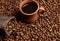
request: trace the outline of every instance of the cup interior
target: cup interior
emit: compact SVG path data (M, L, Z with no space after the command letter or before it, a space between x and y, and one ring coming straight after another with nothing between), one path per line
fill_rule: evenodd
M35 12L36 10L37 12L38 7L37 3L33 1L31 2L26 2L26 3L22 5L22 11L27 14L31 14Z

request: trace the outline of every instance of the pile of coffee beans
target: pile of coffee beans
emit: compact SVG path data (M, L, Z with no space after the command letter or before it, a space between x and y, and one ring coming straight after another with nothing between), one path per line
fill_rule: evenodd
M3 41L4 40L4 41L60 41L60 9L59 8L60 8L60 0L39 0L39 4L45 8L46 11L44 13L41 13L39 12L39 19L36 22L35 24L32 23L31 24L22 23L21 21L17 23L17 21L12 22L13 20L11 20L9 24L12 24L6 28L10 28L10 29L14 30L13 33L10 36L6 36L6 37L1 39L1 37L0 37L0 41ZM2 14L4 16L4 15L7 15L4 13L5 10L4 9L0 9L1 10L4 10L2 11L3 13L1 13L1 11L0 11L0 14ZM16 2L15 1L18 3L18 0L10 0L11 1L11 4ZM9 15L11 12L9 12ZM13 24L13 27L12 27ZM38 0L37 0L38 1ZM0 5L1 5L1 4ZM16 4L15 5L16 5ZM4 7L3 7L4 8ZM9 8L9 7L8 7ZM3 14L4 13L4 14ZM9 29L8 30L9 30Z
M17 21L12 19L12 20L9 21L7 25L6 30L7 31L15 30L15 26L17 23Z

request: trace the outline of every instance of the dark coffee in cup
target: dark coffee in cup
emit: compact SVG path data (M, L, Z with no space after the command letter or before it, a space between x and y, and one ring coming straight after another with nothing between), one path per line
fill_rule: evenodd
M37 9L38 7L36 3L34 2L29 2L25 4L22 6L22 11L25 13L29 14L34 13Z

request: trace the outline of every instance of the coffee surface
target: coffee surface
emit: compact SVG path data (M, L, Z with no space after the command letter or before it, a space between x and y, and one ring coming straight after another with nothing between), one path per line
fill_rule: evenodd
M37 4L33 2L29 2L29 3L24 4L22 8L23 12L28 13L28 14L32 13L36 11L38 6L37 5Z

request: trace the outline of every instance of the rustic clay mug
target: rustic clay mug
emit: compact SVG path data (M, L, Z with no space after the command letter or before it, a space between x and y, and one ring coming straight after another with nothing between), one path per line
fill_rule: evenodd
M33 0L25 0L21 2L19 8L19 9L21 13L20 12L20 17L22 21L27 22L29 23L34 22L38 19L38 15L39 5L37 1Z

